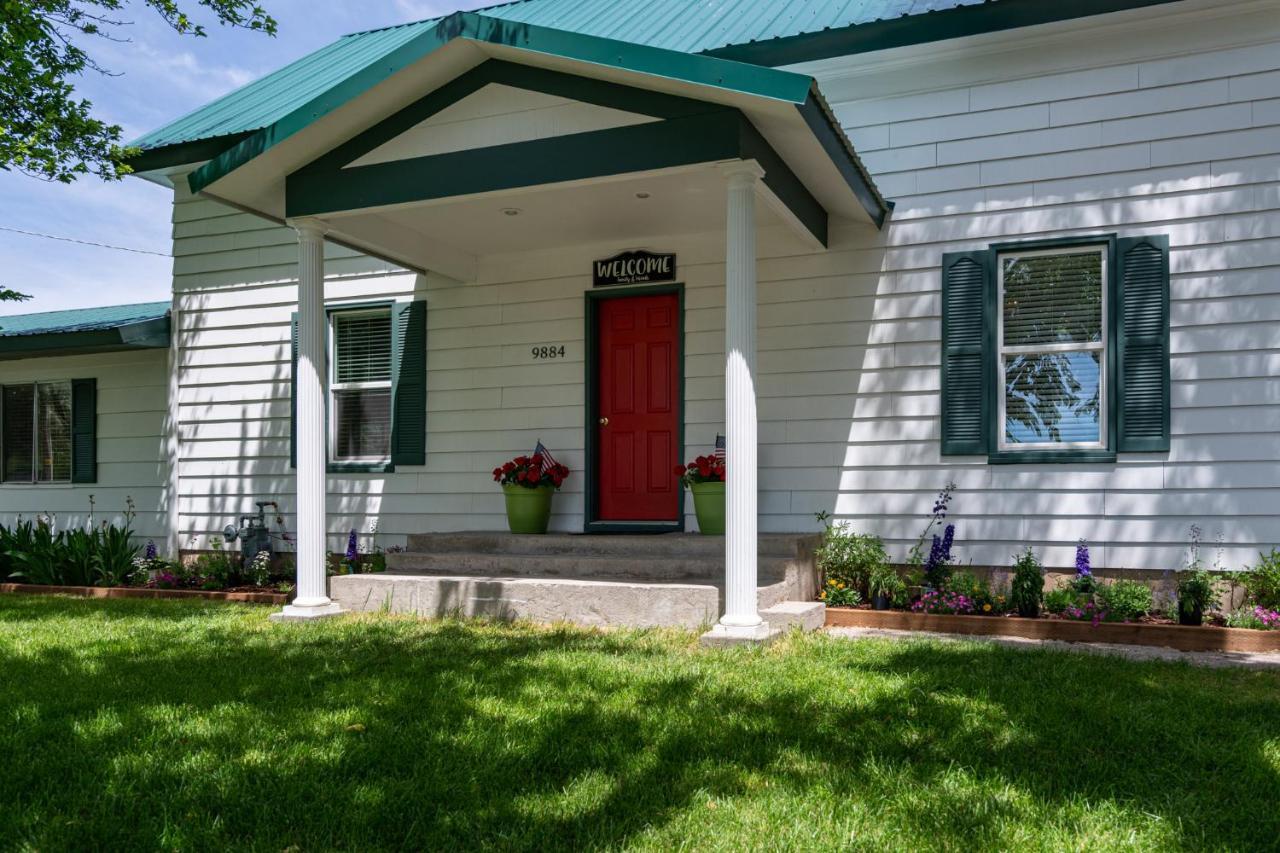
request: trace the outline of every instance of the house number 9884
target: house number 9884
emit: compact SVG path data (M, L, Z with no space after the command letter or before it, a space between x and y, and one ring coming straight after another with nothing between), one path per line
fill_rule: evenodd
M565 345L556 346L554 345L545 345L543 346L536 346L531 349L531 354L535 360L564 358L566 353Z

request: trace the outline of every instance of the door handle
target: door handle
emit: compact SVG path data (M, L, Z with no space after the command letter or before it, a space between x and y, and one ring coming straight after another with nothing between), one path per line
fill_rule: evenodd
M606 417L599 417L599 424L602 426L607 426L609 423L609 419Z

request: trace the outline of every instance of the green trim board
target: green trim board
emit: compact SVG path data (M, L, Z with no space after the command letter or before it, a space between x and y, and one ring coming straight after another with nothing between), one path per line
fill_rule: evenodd
M605 300L643 295L675 294L678 300L677 321L678 406L677 433L680 460L685 458L685 389L686 379L685 356L685 289L683 283L669 283L584 290L585 309L584 314L584 449L584 533L653 533L684 532L685 524L682 495L678 519L670 522L637 522L603 521L598 518L596 473L598 469L599 451L595 428L599 415L598 382L598 305Z
M60 332L56 331L32 334L0 335L0 360L86 354L145 349L166 349L170 343L170 319L167 314L162 317L105 328Z
M368 63L335 85L218 155L189 176L190 190L198 192L322 118L455 39L462 38L638 73L679 80L687 83L723 89L747 95L802 104L809 93L811 77L763 67L498 19L471 12L458 12L444 18L374 62Z
M845 182L871 217L877 228L882 228L894 206L893 202L883 198L869 173L856 154L850 142L815 84L805 102L797 106L801 115L840 173Z
M661 119L694 115L720 109L717 105L693 99L631 87L586 77L493 59L489 59L447 83L305 166L299 172L342 168L490 84L499 84Z
M1017 2L986 2L914 14L909 11L875 20L839 27L828 27L781 37L747 41L704 50L703 55L772 67L813 61L1013 29L1165 4L1174 0L1022 0Z
M630 126L353 167L328 167L298 171L286 178L286 216L304 217L654 170L737 159L759 159L766 170L764 182L824 247L827 243L827 212L741 112L727 107L712 111Z
M133 172L151 172L190 164L203 163L216 157L250 135L249 131L207 138L150 149L145 149L124 161Z

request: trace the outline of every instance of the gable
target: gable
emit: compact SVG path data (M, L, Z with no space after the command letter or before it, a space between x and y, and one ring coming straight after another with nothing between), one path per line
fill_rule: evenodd
M349 163L349 168L506 144L532 141L579 133L625 127L659 120L654 117L499 83L489 83L477 91L443 109Z

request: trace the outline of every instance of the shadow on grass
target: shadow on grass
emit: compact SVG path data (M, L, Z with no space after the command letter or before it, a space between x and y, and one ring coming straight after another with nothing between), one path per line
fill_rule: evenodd
M1071 846L1116 844L1251 847L1272 845L1280 827L1280 679L1270 674L1223 672L968 644L853 643L800 638L765 652L698 653L685 636L594 633L395 619L268 627L264 609L166 602L94 602L0 599L0 745L8 768L0 779L0 836L42 848L130 846L378 847L811 846Z

